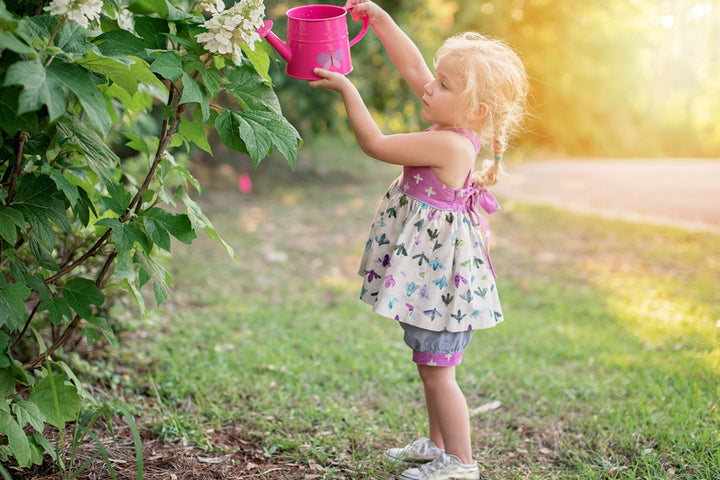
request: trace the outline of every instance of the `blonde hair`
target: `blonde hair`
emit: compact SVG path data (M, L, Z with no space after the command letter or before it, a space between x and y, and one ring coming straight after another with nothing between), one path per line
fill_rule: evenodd
M487 37L475 32L466 32L449 37L435 54L434 65L445 55L457 55L459 59L459 81L465 87L461 94L466 108L458 114L459 125L466 126L474 130L484 144L491 143L495 159L484 162L482 171L474 173L473 179L480 187L486 188L497 183L502 171L499 161L507 147L509 138L516 133L522 122L526 108L525 104L529 86L524 65L513 49L500 40Z

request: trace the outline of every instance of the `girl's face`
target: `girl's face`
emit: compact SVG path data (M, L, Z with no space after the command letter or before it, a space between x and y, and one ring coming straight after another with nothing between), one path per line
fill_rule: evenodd
M461 87L459 83L459 57L451 53L440 58L437 64L435 78L425 85L422 99L423 107L422 113L425 120L433 124L437 124L442 128L463 127L457 124L457 119L462 117L458 114L463 110L463 101L461 97Z

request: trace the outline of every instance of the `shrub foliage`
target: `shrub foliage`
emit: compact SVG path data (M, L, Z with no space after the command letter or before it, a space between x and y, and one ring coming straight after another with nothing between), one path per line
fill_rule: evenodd
M104 338L114 343L118 324L109 312L115 298L132 296L144 312L143 287L150 284L158 305L168 298L171 279L158 260L158 255L170 251L173 239L189 245L201 231L220 242L232 257L232 249L224 243L191 195L201 187L177 155L198 148L212 153L206 131L214 127L226 148L248 154L255 166L275 148L293 168L301 137L283 116L268 74L270 51L264 44L240 45L244 55L231 58L207 51L197 39L209 17L197 11L202 1L183 5L165 0L108 1L51 2L81 9L65 13L47 8L45 2L0 1L0 391L0 459L26 467L41 462L45 452L57 461L61 452L43 436L48 424L61 429L78 419L83 406L94 402L64 358L81 342L86 346Z

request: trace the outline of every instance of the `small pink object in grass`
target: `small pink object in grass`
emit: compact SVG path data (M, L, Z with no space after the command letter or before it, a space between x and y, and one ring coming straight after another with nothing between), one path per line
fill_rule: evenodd
M251 192L253 186L249 175L245 173L246 174L241 174L238 181L238 186L241 192L243 193L247 193Z

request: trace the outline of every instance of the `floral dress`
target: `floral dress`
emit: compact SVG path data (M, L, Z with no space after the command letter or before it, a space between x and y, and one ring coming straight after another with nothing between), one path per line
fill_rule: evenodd
M470 172L463 188L457 189L443 184L434 173L431 167L405 167L401 176L392 183L382 200L373 221L359 271L363 278L360 298L380 315L427 330L457 332L491 327L504 320L486 242L489 237L489 228L479 212L480 206L489 214L499 208L496 201L488 191L477 187L472 181ZM478 151L480 142L471 130L455 130L471 139Z

